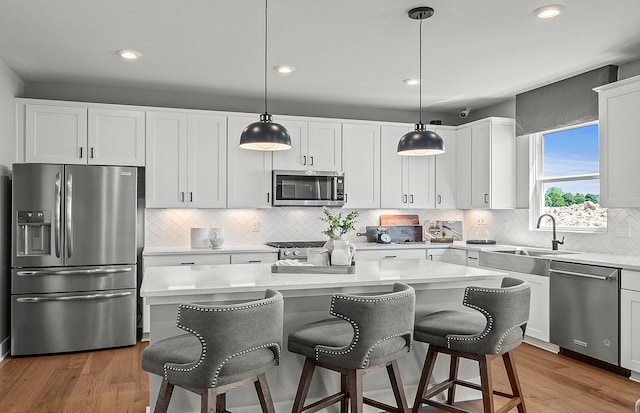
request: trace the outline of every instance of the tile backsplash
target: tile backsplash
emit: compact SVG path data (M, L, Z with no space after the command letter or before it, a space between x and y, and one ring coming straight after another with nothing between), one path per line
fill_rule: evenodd
M262 244L271 241L296 241L323 240L327 238L322 232L328 224L320 219L323 215L321 208L293 208L284 207L268 209L146 209L145 214L145 245L149 247L182 247L190 245L190 228L195 227L223 227L225 231L225 245ZM421 225L435 220L446 221L464 221L462 232L466 235L479 219L484 220L490 237L503 244L524 245L551 248L551 231L529 230L529 209L507 210L360 210L355 231L350 232L344 237L352 241L365 242L367 238L356 236L356 232L365 232L365 226L378 226L380 215L415 214L419 216ZM558 232L558 239L565 237L565 243L560 249L623 255L640 255L640 209L608 209L608 231L599 233ZM345 216L351 209L335 209L334 213L341 211ZM629 227L629 232L616 230Z
M145 209L145 247L181 247L190 245L190 228L195 227L223 227L225 231L225 245L262 244L271 241L298 241L323 240L327 238L322 232L328 224L320 219L324 216L321 208L295 208L282 207L269 209ZM356 223L356 231L349 232L344 238L352 241L366 242L366 237L357 237L356 232L365 232L367 226L379 225L379 215L408 214L419 215L421 225L434 220L463 221L463 211L455 210L381 210L360 210ZM331 210L335 213L342 212L343 216L350 212L349 208Z

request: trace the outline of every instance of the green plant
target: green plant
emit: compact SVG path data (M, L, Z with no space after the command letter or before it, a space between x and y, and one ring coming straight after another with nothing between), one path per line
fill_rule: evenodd
M332 238L338 237L354 229L355 219L358 215L358 211L353 211L349 213L343 218L341 212L334 216L325 206L323 212L325 216L320 218L322 220L329 223L328 228L324 231L321 232Z

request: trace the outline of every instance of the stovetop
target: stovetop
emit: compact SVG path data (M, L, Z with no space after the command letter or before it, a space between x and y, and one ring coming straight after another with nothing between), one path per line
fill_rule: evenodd
M293 242L281 241L274 242L268 242L267 245L278 248L314 248L323 247L326 241L297 241Z

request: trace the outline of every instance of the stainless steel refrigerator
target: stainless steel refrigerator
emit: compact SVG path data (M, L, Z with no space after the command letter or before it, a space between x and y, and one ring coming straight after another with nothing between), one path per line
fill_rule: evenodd
M137 169L129 167L35 164L13 164L12 204L11 334L11 355L26 355L67 352L131 345L136 343L136 309L137 297L136 245Z

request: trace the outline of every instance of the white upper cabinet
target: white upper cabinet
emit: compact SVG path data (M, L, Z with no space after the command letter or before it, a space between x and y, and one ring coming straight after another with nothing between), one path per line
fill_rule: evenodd
M397 144L401 137L412 129L408 126L400 126L384 125L381 129L381 207L400 209L404 208L417 209L429 209L435 207L435 160L433 156L415 157L397 155Z
M145 112L141 110L134 110L111 108L104 105L89 106L73 105L66 103L47 102L47 104L24 103L24 162L42 163L145 166Z
M515 127L513 119L497 118L488 118L458 129L457 139L458 193L456 205L459 209L478 208L485 208L500 209L515 208ZM465 165L470 165L469 171Z
M343 136L343 160L345 175L345 208L367 208L371 209L380 208L380 126L376 124L343 124L342 132Z
M203 208L224 208L226 204L226 116L183 112L147 112L147 157L146 180L146 206L160 208L186 207Z
M145 166L145 112L138 110L124 110L100 108L88 108L88 149L89 155L88 164L113 165Z
M258 115L254 117L242 116L228 116L228 138L227 145L228 149L227 190L227 207L232 208L271 208L272 152L242 149L238 146L242 130L248 125L257 121Z
M637 120L640 116L640 76L627 79L606 85L596 89L599 93L599 130L600 160L600 203L603 207L616 208L633 208L640 207L640 180L634 178L637 174L638 155L640 151L640 143L637 130Z
M456 151L455 138L456 132L455 128L451 128L436 126L433 130L442 137L445 144L445 153L435 156L435 209L456 209Z
M284 170L342 171L342 139L341 124L333 122L323 122L300 120L285 117L281 117L276 121L289 130L292 141L292 149L284 151L277 151L273 153L273 169Z

